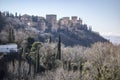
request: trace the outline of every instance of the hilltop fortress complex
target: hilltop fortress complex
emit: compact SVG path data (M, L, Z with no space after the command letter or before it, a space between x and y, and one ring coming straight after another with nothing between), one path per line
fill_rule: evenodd
M79 29L84 30L88 30L88 28L86 24L83 24L83 22L81 18L77 19L79 18L76 16L72 16L70 20L70 17L66 17L60 18L61 19L57 20L57 15L53 14L48 14L50 15L46 15L46 18L37 16L33 16L25 15L21 16L21 18L20 18L26 25L27 26L37 27L39 29L43 31L45 31L47 29L57 30L58 29L66 29L64 28L71 29L77 29L75 30ZM89 30L91 30L91 27L89 27Z
M30 15L26 14L22 15L17 15L17 13L14 15L10 13L6 12L4 12L1 14L5 16L4 17L6 21L9 24L6 24L6 29L9 26L14 28L15 34L15 36L17 32L24 33L25 35L34 37L36 41L46 42L51 35L52 42L56 42L58 38L58 35L61 35L62 40L61 40L64 45L65 43L65 46L69 46L80 45L78 44L85 46L89 46L95 42L101 41L100 42L108 41L101 36L100 36L98 32L92 31L92 27L87 26L87 24L84 24L83 20L80 18L76 16L67 17L63 17L59 19L57 19L57 15L53 14L47 14L46 17Z
M15 19L19 19L18 21L22 22L24 25L25 26L29 27L36 28L41 31L43 32L47 30L47 31L50 30L55 31L59 29L63 29L74 30L72 29L77 30L87 30L91 31L92 30L91 27L88 27L87 24L83 24L83 23L82 19L77 17L78 16L71 16L71 18L69 17L63 17L58 20L57 19L57 15L53 14L48 14L47 13L46 18L40 16L36 16L32 15L32 16L25 14L21 16L21 15L18 16L16 12L15 15L12 14L8 12L3 12L2 14L7 17L11 17Z

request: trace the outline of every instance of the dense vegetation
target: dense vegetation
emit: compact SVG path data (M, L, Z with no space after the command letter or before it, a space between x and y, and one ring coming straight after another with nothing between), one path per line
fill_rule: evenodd
M42 44L37 42L38 43L32 43L35 44L33 45L38 44L39 48L38 46L35 51L30 51L30 53L26 54L27 53L23 53L21 58L17 58L13 56L15 56L15 54L8 55L3 57L3 59L7 60L10 55L12 57L11 61L2 62L7 65L7 69L4 71L8 72L6 74L6 78L9 80L22 80L20 79L27 80L119 80L120 78L120 46L114 45L110 43L97 43L93 44L91 48L84 47L80 46L70 47L66 47L62 46L61 49L61 59L60 59L55 56L59 53L57 51L58 49L56 48L57 44L51 43L46 43ZM4 58L7 57L6 59Z

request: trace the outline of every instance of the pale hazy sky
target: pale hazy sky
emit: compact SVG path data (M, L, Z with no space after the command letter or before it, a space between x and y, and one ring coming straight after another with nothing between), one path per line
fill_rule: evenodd
M85 23L89 26L92 26L93 30L98 32L102 35L119 35L120 37L120 0L0 0L0 11L8 11L13 13L17 12L21 14L25 14L36 15L45 17L46 14L56 14L58 18L58 19L62 17L69 16L76 16L80 17L83 21Z

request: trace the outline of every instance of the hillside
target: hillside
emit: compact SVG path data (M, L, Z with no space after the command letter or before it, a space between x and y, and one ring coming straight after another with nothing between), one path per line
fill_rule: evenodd
M50 36L53 42L55 42L57 41L57 38L60 33L62 39L62 43L66 46L74 46L76 45L89 46L94 43L97 42L106 42L107 40L103 38L103 37L98 34L100 33L94 32L92 31L92 27L88 27L87 24L83 24L81 19L76 16L72 16L70 20L69 17L64 17L60 19L57 22L57 16L52 14L50 15L46 15L46 18L38 16L30 15L24 14L26 15L19 15L18 17L17 13L14 15L8 12L4 12L2 13L1 13L3 17L4 16L6 22L6 26L5 24L4 29L5 27L9 27L10 26L14 28L15 32L15 34L16 34L21 31L24 34L31 36L31 35L34 36L35 40L37 41L46 42L46 41Z

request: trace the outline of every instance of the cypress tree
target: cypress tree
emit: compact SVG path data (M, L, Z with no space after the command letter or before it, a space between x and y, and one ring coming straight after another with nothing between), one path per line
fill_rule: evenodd
M16 19L18 16L17 15L17 11L15 14Z
M13 43L15 38L14 33L14 31L12 27L10 27L8 31L9 35L8 37L9 43Z
M61 59L61 37L59 33L58 43L57 54L56 59L62 60Z
M19 60L17 61L19 61L18 66L19 64L18 68L18 72L19 78L18 76L19 80L20 80L21 74L21 70L20 72L21 68L21 61L22 57L21 59L22 55L21 54L17 55L19 56Z
M6 23L6 19L4 15L3 15L1 11L0 12L0 33L4 27Z
M49 43L51 43L52 39L51 38L51 34L49 37Z
M36 73L40 72L39 71L39 64L40 66L39 62L40 58L39 53L39 46L37 47L36 56Z
M31 57L27 54L26 58L29 64L29 68L28 75L31 74L31 69L32 61Z
M21 15L20 13L18 17L19 19L20 21L21 19Z
M70 71L71 69L71 61L68 61L68 69L66 70Z

